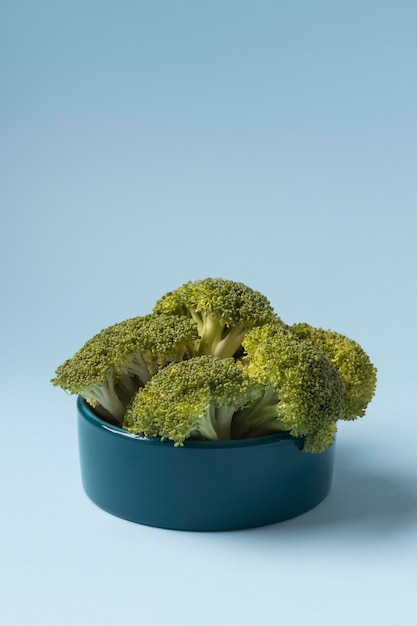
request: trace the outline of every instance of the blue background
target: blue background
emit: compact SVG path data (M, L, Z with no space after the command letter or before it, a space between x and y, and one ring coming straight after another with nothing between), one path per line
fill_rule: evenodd
M1 463L2 503L0 547L2 561L0 614L7 625L140 624L151 626L310 624L331 625L371 624L415 626L417 585L416 320L417 8L415 1L245 1L3 0L0 10L1 114L1 201L0 262L1 292ZM363 420L340 426L334 483L330 495L318 508L294 520L261 529L231 533L182 533L139 526L107 515L88 501L80 486L74 400L49 384L56 367L102 327L150 311L156 298L188 280L218 275L243 282L267 295L279 315L288 323L303 321L342 332L360 342L379 369L378 391Z

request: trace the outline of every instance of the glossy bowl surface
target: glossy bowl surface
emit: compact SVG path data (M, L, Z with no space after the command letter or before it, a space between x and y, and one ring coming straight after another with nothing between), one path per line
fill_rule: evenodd
M98 418L80 396L77 401L79 446L82 482L85 492L96 505L109 513L134 522L169 529L196 531L221 531L255 527L279 522L302 514L319 504L330 491L334 461L334 445L320 455L301 452L302 441L285 434L279 434L250 439L218 442L199 441L188 442L182 447L174 447L173 443L153 438L135 436Z

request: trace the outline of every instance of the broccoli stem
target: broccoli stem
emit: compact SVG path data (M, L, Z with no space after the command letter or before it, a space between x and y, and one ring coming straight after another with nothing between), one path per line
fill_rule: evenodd
M234 439L244 438L258 431L262 425L265 425L260 434L264 434L268 430L272 432L289 430L285 423L279 420L277 410L278 396L274 390L270 387L260 399L248 407L236 413L235 419L233 420L232 435Z
M227 330L227 334L214 345L213 350L213 355L222 358L233 356L239 348L241 344L243 338L245 334L245 330L241 329L243 328L239 326Z
M221 338L221 328L217 320L209 316L207 316L200 324L198 331L201 338L198 354L201 355L214 355L214 348Z
M251 429L246 433L245 438L259 437L259 436L282 432L289 432L290 430L283 422L279 420L275 417L267 419L266 420L258 424L255 428Z
M119 398L122 402L125 407L127 407L130 401L134 396L137 392L139 388L143 386L142 382L135 376L135 380L127 374L123 374L125 375L121 375L115 386L115 390Z
M113 377L111 373L107 375L107 376L103 384L92 385L81 394L87 402L95 409L98 405L105 409L109 413L120 423L122 422L126 409L126 408L118 396L115 389Z
M212 355L221 358L225 358L232 357L239 348L246 331L240 326L229 328L222 324L218 319L208 316L204 321L200 320L199 325L199 333L201 337L198 353L198 355ZM193 316L195 322L197 318Z
M212 407L208 407L205 412L202 418L199 420L198 427L199 432L203 435L203 437L209 440L213 440L215 441L219 440L218 434L213 424L212 417Z
M221 407L212 408L212 413L214 414L214 418L215 428L218 435L219 440L227 440L231 439L231 424L235 409L233 407L225 406Z

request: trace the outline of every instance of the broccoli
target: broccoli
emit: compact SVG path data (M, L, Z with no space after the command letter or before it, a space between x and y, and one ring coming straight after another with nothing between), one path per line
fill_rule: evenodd
M276 432L289 432L290 429L287 423L280 419L278 415L278 404L279 396L272 386L266 385L262 387L262 394L245 408L236 412L232 425L232 439L252 438Z
M262 386L248 376L232 357L223 359L208 355L203 355L170 365L155 375L144 388L140 389L131 402L124 418L123 427L132 432L174 441L176 446L182 445L186 439L192 438L212 440L226 440L231 438L231 424L235 412L262 395Z
M344 390L342 381L335 367L329 359L311 345L302 341L291 332L275 324L269 324L250 331L243 340L244 355L240 361L250 377L264 386L264 396L252 405L237 413L234 424L234 436L253 436L279 430L287 430L295 437L305 437L304 451L321 452L333 443L337 421L344 411Z
M188 358L195 349L194 345L197 340L196 325L189 319L176 316L151 314L146 316L132 318L104 329L87 342L75 355L57 368L55 377L51 382L69 392L81 395L103 417L112 418L121 424L127 407L132 397L162 368L173 362Z
M338 371L344 386L344 395L345 409L340 419L353 420L364 415L367 406L374 396L377 379L377 370L370 360L368 356L358 343L339 333L332 331L313 327L305 323L301 323L292 325L291 330L296 336L312 345L330 359Z
M153 312L179 315L191 317L197 324L200 341L196 355L211 355L223 358L232 357L239 350L243 338L247 332L253 328L269 322L281 323L265 296L241 283L219 278L207 278L207 279L188 282L174 291L169 292L157 301Z
M104 329L87 342L76 354L57 368L52 383L71 393L80 394L100 416L134 433L171 440L179 447L187 439L227 440L259 436L284 431L304 441L303 450L320 453L332 444L339 419L350 420L362 416L375 391L377 371L360 345L341 334L303 324L285 325L274 311L266 297L241 283L219 278L207 278L189 282L159 298L151 314L132 318Z

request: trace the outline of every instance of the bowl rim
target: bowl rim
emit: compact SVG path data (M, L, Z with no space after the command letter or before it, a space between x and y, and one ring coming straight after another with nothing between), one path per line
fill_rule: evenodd
M185 441L183 446L177 446L176 449L200 448L207 449L212 448L217 449L226 448L247 447L257 445L264 445L274 443L288 444L295 445L301 449L304 442L303 438L294 437L288 432L282 432L262 436L243 439L216 441ZM106 431L114 436L127 440L135 441L147 445L153 445L171 447L175 447L173 441L167 440L162 441L159 437L146 436L133 433L110 423L97 416L82 396L78 394L77 402L78 413L92 426L102 431Z

